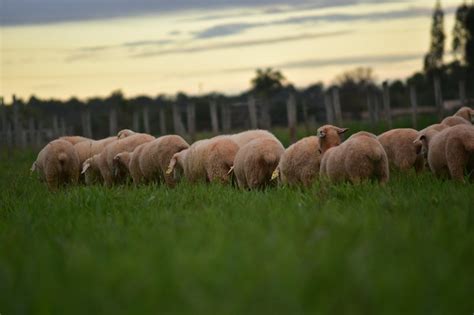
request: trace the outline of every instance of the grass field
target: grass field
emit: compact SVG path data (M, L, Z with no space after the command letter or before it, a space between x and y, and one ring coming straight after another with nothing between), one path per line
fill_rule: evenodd
M231 187L181 184L173 190L160 186L104 188L100 187L74 187L58 193L51 193L27 172L36 155L31 152L17 152L0 160L0 314L158 314L162 313L221 314L473 314L474 307L474 186L438 180L430 174L393 174L390 183L383 187L368 182L357 186L343 184L336 186L316 183L309 189L277 188L256 192L239 191Z

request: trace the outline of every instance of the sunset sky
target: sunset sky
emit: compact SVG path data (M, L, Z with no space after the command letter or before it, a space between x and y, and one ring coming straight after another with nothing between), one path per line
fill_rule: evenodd
M113 90L120 89L128 96L143 94L155 96L161 93L173 94L179 91L195 94L217 91L231 94L247 89L257 67L273 67L282 71L289 81L299 87L320 81L328 83L339 73L358 66L373 66L378 80L403 78L422 68L422 55L428 50L431 19L434 1L423 0L389 1L326 0L295 0L291 1L247 0L158 1L146 0L129 1L123 0L0 0L0 28L0 93L8 102L13 94L26 98L33 94L39 97L67 99L72 96L83 98L108 95ZM450 49L450 36L453 24L453 13L461 1L441 1L445 12L445 30L448 36L446 49Z

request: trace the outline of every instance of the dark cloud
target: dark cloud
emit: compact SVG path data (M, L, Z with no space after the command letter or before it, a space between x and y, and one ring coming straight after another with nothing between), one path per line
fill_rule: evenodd
M148 46L159 46L168 44L173 43L173 40L166 39L164 40L146 40L127 42L121 44L121 46L126 47Z
M263 25L264 24L258 23L234 23L230 24L225 24L214 26L204 30L195 33L195 38L200 39L218 37L227 36L237 34L242 32L247 29L252 28Z
M40 24L84 20L101 19L150 14L161 14L174 11L195 10L217 10L227 8L256 8L261 7L269 10L273 7L285 7L289 8L309 6L321 7L351 5L360 3L393 2L397 0L384 0L380 1L370 0L255 0L176 0L172 1L168 0L95 0L2 0L0 15L0 25L11 25Z
M343 35L351 32L349 31L340 31L338 32L314 33L279 37L254 40L239 41L201 45L195 45L184 48L179 48L165 49L132 55L132 57L140 58L149 57L153 57L174 54L181 54L192 53L216 50L239 48L273 44L310 39Z

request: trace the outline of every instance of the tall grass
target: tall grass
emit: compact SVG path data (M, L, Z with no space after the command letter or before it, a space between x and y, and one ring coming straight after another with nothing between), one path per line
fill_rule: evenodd
M472 314L474 307L474 186L439 180L428 174L394 174L386 186L369 183L358 185L329 185L317 182L308 190L285 187L249 192L216 185L192 185L182 183L172 190L159 185L135 188L124 186L108 189L101 187L74 187L53 194L27 173L35 154L20 152L1 158L0 167L0 314L159 314L163 313L220 314Z

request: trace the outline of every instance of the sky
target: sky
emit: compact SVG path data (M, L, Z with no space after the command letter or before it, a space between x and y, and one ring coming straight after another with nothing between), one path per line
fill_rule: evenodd
M248 89L257 68L272 67L283 72L287 80L299 88L318 82L330 83L340 73L361 66L373 68L378 81L402 79L421 69L423 56L429 48L431 16L435 0L292 0L174 0L0 0L0 93L8 103L13 94L23 98L36 97L67 99L73 96L83 99L96 96L105 96L118 89L122 90L126 96L172 94L180 91L195 95L216 92L234 94ZM446 0L441 2L445 11L445 27L448 51L455 9L461 0Z

